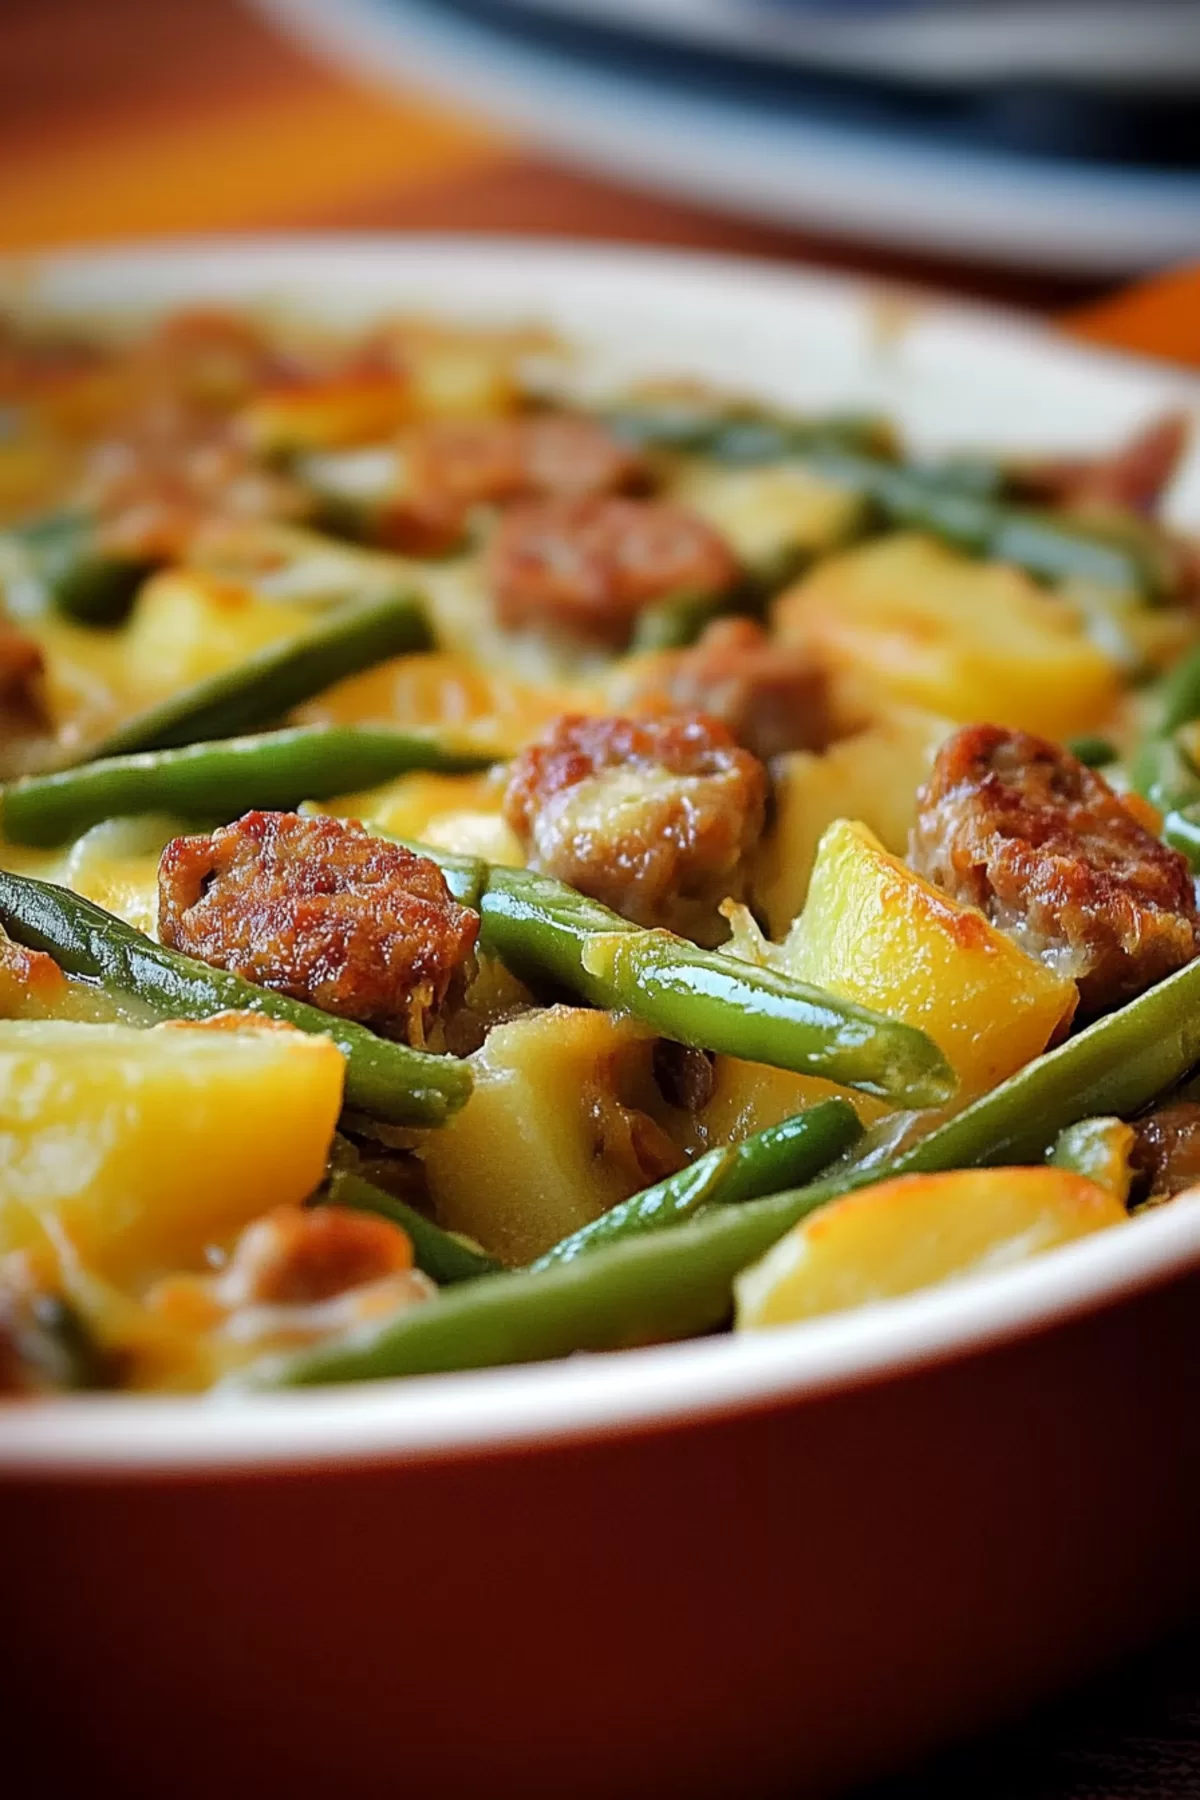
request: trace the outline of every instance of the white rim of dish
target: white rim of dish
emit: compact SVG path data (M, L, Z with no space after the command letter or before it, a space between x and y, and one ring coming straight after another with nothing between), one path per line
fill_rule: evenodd
M960 1359L1115 1304L1200 1271L1199 1196L1145 1214L1124 1227L1045 1254L1030 1264L789 1328L527 1366L272 1394L187 1398L99 1395L0 1406L0 1472L10 1475L180 1475L464 1456L672 1426L808 1399L870 1382L896 1380L935 1363ZM424 284L440 281L447 292L468 270L483 282L506 273L510 288L488 310L500 312L524 289L524 313L569 313L568 292L604 310L606 284L660 310L702 287L710 302L734 309L848 308L860 314L879 299L868 284L727 258L593 246L584 252L522 240L304 238L257 241L216 240L6 259L0 263L0 285L63 308L76 288L93 304L112 304L121 285L153 308L195 297L257 300L308 274L304 298L314 313L354 276L392 279L392 308L432 300ZM1121 386L1131 379L1145 408L1172 394L1200 407L1200 383L1160 366L1085 348L992 309L940 305L914 312L913 319L946 323L949 344L1006 353L1022 349Z

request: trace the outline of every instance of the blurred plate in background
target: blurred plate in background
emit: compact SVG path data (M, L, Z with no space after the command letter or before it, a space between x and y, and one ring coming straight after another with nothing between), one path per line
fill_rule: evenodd
M522 0L529 10L638 31L662 39L787 58L811 66L907 81L953 84L1012 78L1054 79L1123 88L1134 82L1166 92L1200 84L1200 9L1193 0L1012 0ZM507 0L491 0L498 12Z
M959 100L811 73L773 59L672 45L638 30L600 28L583 17L585 8L637 8L637 0L537 0L536 6L484 0L254 0L274 21L372 81L434 88L568 155L631 181L772 221L804 225L879 243L1042 269L1119 275L1200 253L1200 159L1195 105L1186 93L1153 97L1149 115L1169 122L1162 164L1105 158L1102 142L1083 155L1073 137L1080 122L1037 82L1002 86L966 107ZM857 21L863 42L917 23L919 14L893 11ZM1140 23L1158 10L1186 11L1199 32L1200 16L1191 0L1146 0L1125 10ZM749 11L751 0L655 0L683 19L688 9ZM774 1L781 28L831 24ZM961 9L959 25L979 11L978 24L996 6ZM1069 126L1067 150L1029 147L1052 145Z

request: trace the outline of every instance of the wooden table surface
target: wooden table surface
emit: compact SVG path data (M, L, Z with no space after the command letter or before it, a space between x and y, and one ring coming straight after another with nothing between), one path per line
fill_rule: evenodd
M714 248L865 272L1067 316L1079 329L1100 339L1200 366L1200 271L1180 272L1123 294L1093 282L982 269L912 258L718 216L587 176L415 93L402 99L365 90L320 66L229 0L9 0L0 10L0 250L191 232L319 228L512 232ZM871 1792L875 1800L1200 1800L1200 1640L1200 1634L1166 1645L1020 1726Z

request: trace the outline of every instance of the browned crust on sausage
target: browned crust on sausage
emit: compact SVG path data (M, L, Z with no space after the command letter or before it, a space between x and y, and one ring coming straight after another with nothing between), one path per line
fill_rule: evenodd
M617 648L627 643L638 614L651 603L673 593L724 593L740 573L735 555L712 526L686 509L668 501L612 496L540 500L514 506L500 522L488 548L485 577L501 623L512 628L541 627Z
M1153 836L1098 773L1085 767L1061 747L1030 734L989 725L973 725L956 732L940 749L929 781L918 795L918 819L909 854L914 866L958 900L973 904L1032 953L1077 979L1084 1013L1103 1013L1149 987L1196 956L1200 924L1190 872L1184 859Z
M1192 424L1189 413L1174 410L1153 419L1110 454L1100 458L1058 458L1028 464L1016 470L1015 479L1020 494L1046 504L1086 510L1117 510L1154 515L1188 447Z
M47 954L19 944L0 931L0 1015L4 1010L4 1002L19 996L19 1004L11 1006L11 1011L18 1015L28 1006L31 1011L51 1010L66 994L68 986L67 978L60 966Z
M583 415L549 412L522 416L430 420L414 426L404 437L406 491L403 500L384 508L376 528L381 539L393 547L416 554L446 551L460 539L470 509L479 505L506 505L522 500L617 493L641 488L648 478L644 460L596 421Z
M1134 1171L1148 1187L1148 1197L1154 1199L1167 1198L1200 1183L1200 1103L1193 1101L1175 1101L1158 1109L1135 1124L1136 1137L1131 1159Z
M396 844L372 836L357 822L285 813L253 812L212 834L174 839L164 850L159 869L159 933L163 943L251 981L420 1044L477 942L478 917L455 903L436 864Z
M655 658L638 684L637 697L648 708L703 712L724 722L739 743L763 760L788 751L824 749L833 737L828 671L805 645L772 639L758 623L746 618L729 618L713 621L694 646Z
M306 1208L280 1205L253 1223L242 1234L220 1285L225 1296L240 1305L303 1306L318 1303L407 1271L413 1265L413 1246L403 1229L390 1220L331 1204Z
M43 683L44 655L41 646L31 637L10 622L0 620L0 733L7 735L30 735L48 728L48 713Z
M539 743L528 747L514 760L505 797L505 815L526 848L531 866L565 881L639 923L711 936L716 904L741 890L744 858L762 831L767 788L766 772L758 760L736 744L726 725L698 713L641 719L563 716Z

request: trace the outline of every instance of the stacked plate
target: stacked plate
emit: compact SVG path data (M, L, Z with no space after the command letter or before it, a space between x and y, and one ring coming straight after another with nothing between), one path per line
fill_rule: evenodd
M278 22L371 77L432 86L573 156L633 180L778 221L805 224L902 246L1049 268L1120 273L1200 253L1200 2L1190 0L839 0L507 0L256 0Z

